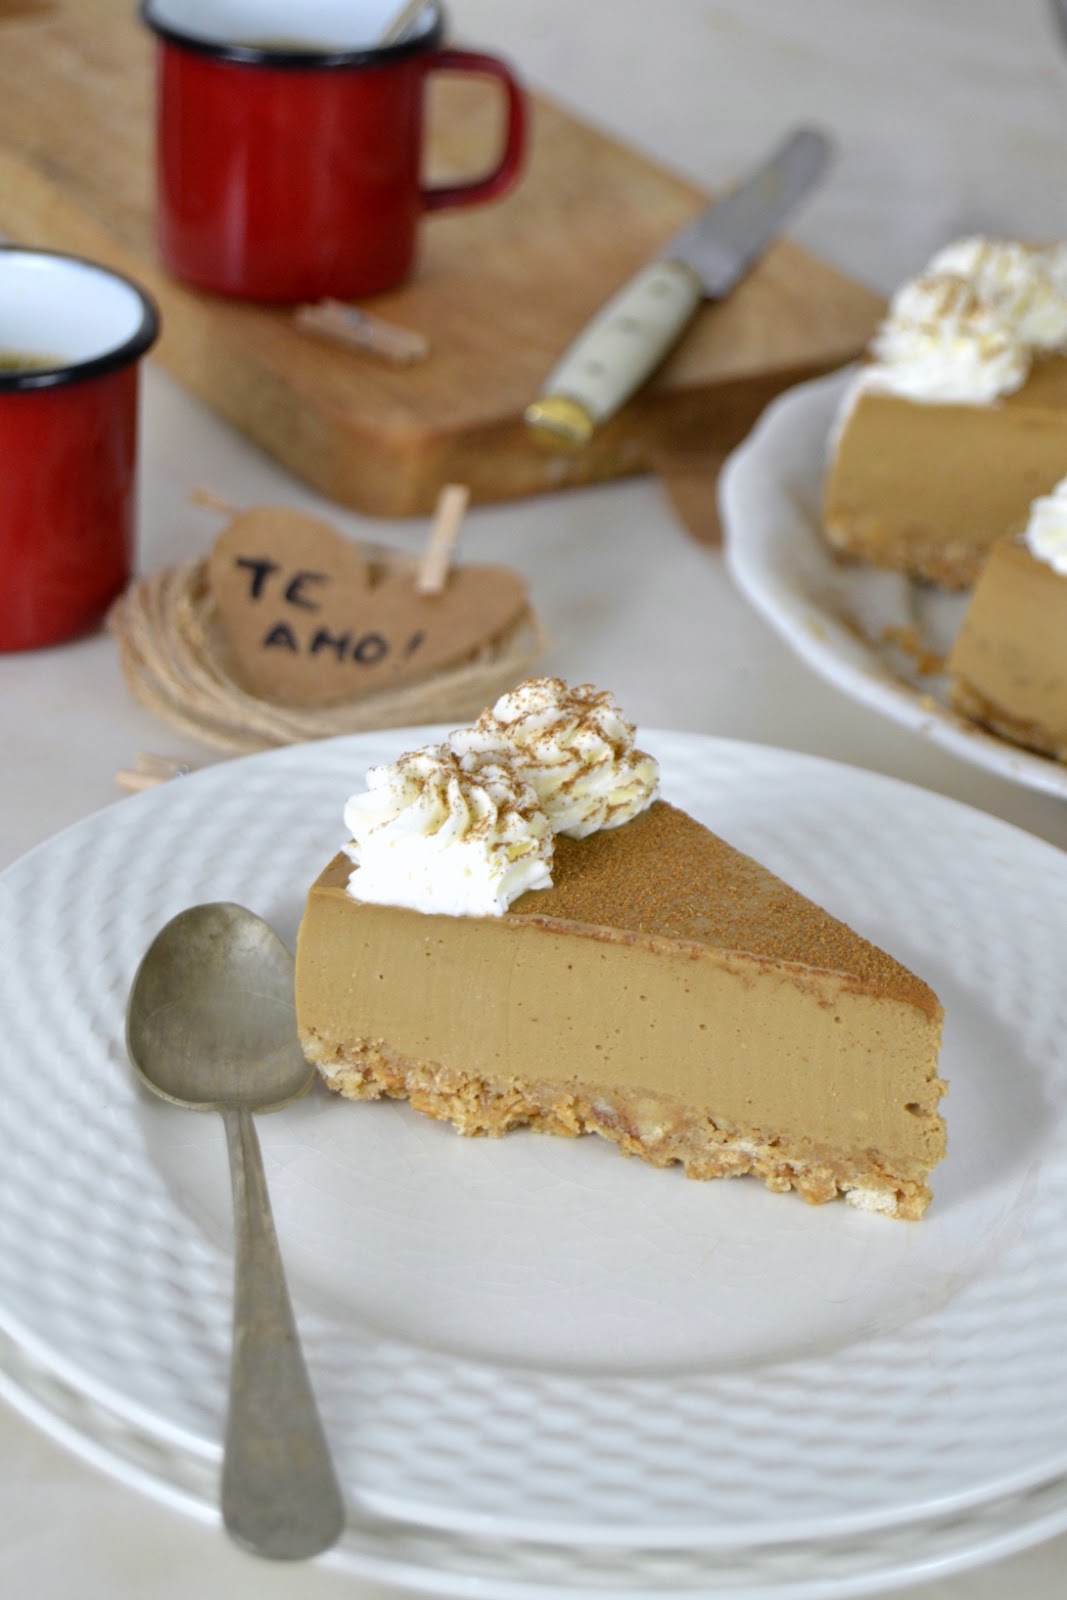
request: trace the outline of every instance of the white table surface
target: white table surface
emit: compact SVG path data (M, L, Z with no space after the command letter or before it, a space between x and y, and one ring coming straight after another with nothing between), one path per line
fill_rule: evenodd
M838 135L842 152L834 172L793 231L803 242L884 293L919 266L936 245L966 231L1067 239L1067 57L1042 0L671 0L453 0L454 32L509 56L529 81L704 185L727 182L795 121L816 120ZM1065 848L1067 812L1062 804L965 765L909 732L875 719L799 666L733 590L720 553L699 547L679 527L658 484L644 480L472 512L462 540L466 558L506 561L526 574L554 641L544 669L610 687L639 724L707 732L803 750L897 776L976 805ZM217 1532L146 1500L87 1466L0 1405L0 1594L13 1600L185 1600L366 1600L379 1592L322 1566L270 1567L238 1552ZM217 755L141 711L125 690L111 642L100 634L62 649L0 658L0 868L59 829L106 805L121 804L113 776L143 749L209 762ZM352 533L419 546L424 524L377 524L323 503L149 365L144 395L140 564L148 571L207 550L216 520L189 504L190 491L204 483L234 504L279 500L326 512ZM985 1600L1018 1592L1031 1600L1059 1600L1067 1580L1067 1535L1027 1553L909 1591L924 1600Z

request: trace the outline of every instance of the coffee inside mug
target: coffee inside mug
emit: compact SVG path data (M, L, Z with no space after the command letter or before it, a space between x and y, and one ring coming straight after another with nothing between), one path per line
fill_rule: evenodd
M149 0L144 12L153 27L206 45L239 47L254 52L301 53L361 53L381 47L385 31L403 9L403 0L303 0L298 9L290 0ZM440 10L435 0L429 0L405 31L401 40L405 45L429 38L440 25Z
M132 284L91 263L66 256L0 246L0 389L51 386L104 371L134 359L150 346L158 328L155 314L144 297Z

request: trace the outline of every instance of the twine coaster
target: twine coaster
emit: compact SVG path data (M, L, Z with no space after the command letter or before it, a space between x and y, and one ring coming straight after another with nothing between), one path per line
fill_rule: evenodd
M114 605L108 619L129 689L141 704L176 727L220 749L240 754L341 734L432 722L469 720L527 675L548 644L537 613L529 608L509 630L458 665L426 680L324 709L285 708L247 694L229 677L212 625L212 605L203 561L165 570L135 582ZM374 559L416 574L419 560L383 547L366 547Z

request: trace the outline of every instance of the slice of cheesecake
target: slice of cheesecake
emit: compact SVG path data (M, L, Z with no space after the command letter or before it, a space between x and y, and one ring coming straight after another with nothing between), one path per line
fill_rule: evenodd
M970 601L948 661L950 702L958 711L1012 742L1063 762L1067 759L1067 480L1062 478L1051 495L1039 497L1030 508L1021 536L1002 539L992 548Z
M1048 492L1067 470L1067 304L1063 247L1038 251L1009 240L971 239L949 246L895 295L865 364L848 390L836 422L824 501L826 541L840 553L952 589L972 586L994 541L1024 522L1031 500Z
M1067 469L1067 356L1049 355L1035 362L1022 386L995 405L919 402L860 381L843 424L827 482L824 517L827 542L841 553L956 590L973 585L994 542L1024 522L1031 500L1050 491Z
M844 1196L866 1209L917 1219L929 1203L928 1172L946 1153L937 1062L943 1009L925 982L683 812L658 800L625 824L579 838L556 837L551 887L527 890L500 916L447 916L357 899L348 884L353 862L338 855L311 889L297 947L297 1011L302 1046L330 1086L353 1099L395 1096L469 1134L501 1134L521 1124L565 1135L594 1131L657 1166L680 1163L694 1179L754 1173L775 1190L797 1189L811 1203Z

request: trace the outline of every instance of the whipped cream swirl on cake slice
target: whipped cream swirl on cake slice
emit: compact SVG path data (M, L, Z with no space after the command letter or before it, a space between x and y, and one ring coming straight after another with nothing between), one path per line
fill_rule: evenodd
M948 274L968 280L1023 344L1035 351L1054 351L1067 344L1067 295L1053 268L1053 253L1031 249L1015 241L994 238L975 237L958 240L935 255L926 272L932 276Z
M1008 319L1007 312L983 294L978 284L964 277L945 273L916 279L902 286L891 302L889 311L872 344L874 363L860 376L864 387L883 390L922 402L970 404L988 404L1023 385L1031 364L1031 349Z
M863 391L887 392L925 403L989 405L1024 385L1035 357L1067 349L1067 256L1062 245L1038 250L1012 240L976 236L957 240L936 253L922 274L900 286L871 345L871 360L851 386L837 424L838 433L849 410Z
M550 887L554 835L534 790L514 768L491 759L467 768L447 745L425 747L368 770L366 792L353 795L345 805L344 820L353 840L345 849L356 868L348 880L348 891L358 900L448 915L502 915L512 901L527 890Z
M1031 506L1029 519L1022 538L1031 555L1051 567L1057 574L1067 576L1067 478L1063 478L1048 495L1035 499Z
M558 678L533 678L504 695L469 728L452 734L449 742L464 768L476 769L482 760L503 759L532 785L554 831L576 839L626 823L649 806L659 791L658 765L652 757L634 748L635 728L624 716L610 693L586 684L572 688Z

